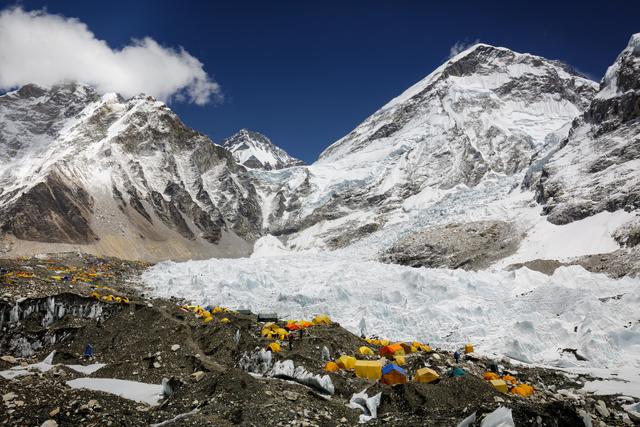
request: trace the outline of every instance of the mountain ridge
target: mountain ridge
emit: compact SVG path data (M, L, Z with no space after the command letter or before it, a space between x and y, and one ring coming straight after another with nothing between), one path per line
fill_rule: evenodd
M235 134L221 141L221 145L232 153L237 162L250 169L258 169L271 170L303 165L304 162L291 156L283 149L275 145L264 134L246 129L242 129Z

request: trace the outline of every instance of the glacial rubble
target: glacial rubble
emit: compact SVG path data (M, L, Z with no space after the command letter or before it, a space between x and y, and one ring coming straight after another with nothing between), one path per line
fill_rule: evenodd
M457 365L451 352L437 349L407 353L405 369L411 373L421 366L432 366L442 377L434 383L409 382L392 386L359 378L351 371L324 372L325 356L335 360L342 353L363 359L378 359L378 340L358 338L335 323L321 323L293 333L294 341L282 340L280 352L263 351L276 340L262 336L266 324L257 320L256 314L217 307L203 313L177 300L147 298L136 277L144 265L111 259L70 255L0 261L3 271L15 273L3 279L1 304L3 339L0 343L0 371L7 372L47 359L47 368L9 379L0 377L0 392L6 425L162 425L265 425L331 426L356 425L363 411L347 406L364 389L369 396L380 394L376 415L367 425L455 425L474 414L477 424L501 407L509 409L517 425L580 425L586 416L593 424L630 425L636 399L623 396L598 396L581 389L592 377L519 364L507 359L495 359L500 369L535 387L534 395L526 397L498 392L483 376L492 361L469 353ZM267 354L272 375L250 374L242 358L255 353ZM8 344L17 336L38 345L31 354L21 354ZM319 389L308 382L314 376L326 378L334 389ZM102 306L101 312L91 316L73 306ZM454 366L465 370L464 376L450 377L446 375ZM61 335L54 342L41 339L55 331ZM163 391L149 401L143 390ZM363 357L358 350L365 345L375 354ZM18 305L20 316L6 314ZM95 391L108 382L108 391ZM97 389L76 388L80 384ZM87 357L87 343L93 344ZM52 309L57 315L48 318Z

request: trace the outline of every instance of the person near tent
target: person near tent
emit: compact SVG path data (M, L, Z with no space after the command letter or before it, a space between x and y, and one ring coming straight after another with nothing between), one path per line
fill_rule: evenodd
M458 350L457 349L454 353L454 357L456 364L458 364L460 363L461 355L460 351Z
M83 356L86 358L90 358L93 357L94 351L92 344L88 343L85 348Z

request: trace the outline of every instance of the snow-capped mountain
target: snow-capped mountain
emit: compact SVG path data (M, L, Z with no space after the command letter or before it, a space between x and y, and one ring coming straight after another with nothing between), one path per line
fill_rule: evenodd
M568 137L559 148L542 159L542 167L537 175L533 175L526 184L534 186L538 202L544 204L544 211L552 223L562 224L588 217L602 211L634 210L640 207L640 33L631 37L629 43L606 73L600 85L599 91L582 117L575 121Z
M393 212L415 209L458 187L472 188L488 178L518 174L527 168L534 154L545 147L555 146L567 133L571 122L587 108L598 88L597 84L583 77L564 64L528 54L517 53L505 48L478 44L454 57L368 118L351 132L325 150L317 162L307 168L297 168L269 175L257 174L264 181L258 187L267 228L273 233L286 235L304 246L296 234L306 229L306 236L313 235L313 245L340 246L359 236L373 232L396 216Z
M263 134L245 129L242 129L232 136L222 141L222 146L232 153L237 162L251 169L262 169L266 170L281 169L293 166L303 165L304 162L291 156L284 150L276 146Z
M355 245L371 258L383 254L394 263L428 250L446 252L446 257L432 256L434 264L446 258L458 265L486 265L496 259L469 259L453 254L472 252L492 239L498 253L508 256L544 212L552 223L564 223L602 211L637 207L638 182L637 163L638 44L636 35L599 86L562 63L481 43L457 55L377 111L354 130L325 150L315 164L304 166L256 132L242 130L219 146L187 127L163 104L143 95L127 100L113 94L101 95L83 85L61 85L46 89L31 84L0 97L0 209L4 251L10 253L78 249L120 256L153 259L176 259L248 254L255 239L268 233L280 237L288 249L337 248ZM454 231L462 244L450 246L446 237ZM533 205L535 191L544 208ZM616 228L629 219L615 217ZM410 265L422 265L423 258L410 260Z
M0 97L0 222L4 252L21 253L67 250L83 250L127 258L160 259L172 258L183 259L246 254L261 231L261 219L255 191L243 168L238 166L229 152L213 143L205 136L186 127L166 105L150 97L139 96L126 100L115 94L98 95L91 87L75 84L62 84L50 88L28 85Z

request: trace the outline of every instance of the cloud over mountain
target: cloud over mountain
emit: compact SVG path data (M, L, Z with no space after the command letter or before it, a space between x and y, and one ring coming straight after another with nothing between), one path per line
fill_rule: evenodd
M105 41L101 40L82 22L77 19L51 14L44 11L26 11L18 6L0 11L0 89L10 89L29 83L35 83L47 86L62 81L76 81L93 85L99 92L117 92L128 98L143 92L164 101L183 101L203 105L221 96L219 86L205 71L201 62L181 47L175 48L163 46L151 38L135 39L121 49L113 49Z

